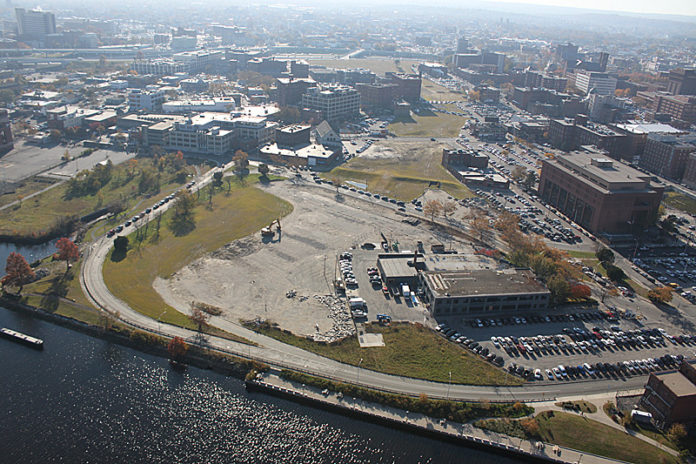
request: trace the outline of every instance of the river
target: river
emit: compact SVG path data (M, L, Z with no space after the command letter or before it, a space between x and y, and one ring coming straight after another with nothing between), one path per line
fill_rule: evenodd
M10 243L0 243L0 276L4 275L5 266L6 260L10 253L14 251L18 252L24 256L28 263L32 263L34 261L45 257L55 252L55 240L37 245L31 245L23 246Z
M45 351L37 351L0 338L0 409L4 416L0 424L0 461L30 463L64 462L231 463L433 463L464 462L469 464L512 463L511 459L386 428L259 393L247 393L241 380L192 367L182 373L171 370L166 360L148 355L27 316L0 307L0 326L13 328L45 340Z

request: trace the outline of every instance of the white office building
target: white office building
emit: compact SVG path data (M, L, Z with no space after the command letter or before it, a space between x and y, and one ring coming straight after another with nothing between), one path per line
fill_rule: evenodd
M617 79L605 73L597 72L579 71L576 75L575 86L586 95L593 91L597 94L602 95L613 95L616 89L617 83Z
M164 90L157 88L152 88L148 85L148 89L144 90L140 89L133 89L128 95L128 103L131 111L160 111L165 99L165 95Z
M353 119L360 115L360 95L358 91L352 87L341 85L330 85L326 86L309 88L306 93L302 95L302 106L314 110L318 110L322 112L325 119L330 122Z

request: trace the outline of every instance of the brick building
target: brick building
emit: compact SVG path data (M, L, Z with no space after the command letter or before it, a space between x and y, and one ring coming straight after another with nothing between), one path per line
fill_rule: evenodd
M673 95L696 95L696 69L674 69L669 72L667 92Z
M9 118L9 114L8 110L4 109L0 109L0 153L4 153L9 151L14 148L12 131L11 128L11 122Z
M682 182L689 187L696 190L696 153L691 153L688 157L685 165L684 174L682 178Z
M653 106L655 113L661 113L670 115L672 118L691 123L696 123L696 97L685 95L677 95L673 96L665 95L656 95Z
M292 125L279 128L277 128L275 132L275 139L278 146L293 147L302 145L306 145L310 143L310 134L311 126L307 125Z
M626 135L613 130L607 126L588 121L587 116L579 115L573 120L566 119L560 120L551 120L549 127L549 135L550 143L556 148L566 151L574 150L585 145L592 145L600 149L607 151L610 156L619 160L624 149L628 139Z
M650 134L647 138L643 152L640 157L639 165L645 169L658 175L680 182L685 174L686 164L690 154L696 152L696 134L673 135L671 134Z
M650 374L644 393L640 401L640 406L649 412L658 423L667 426L675 422L690 423L696 420L696 368L687 362L682 362L678 370Z
M590 152L576 152L559 156L552 160L543 160L539 186L539 196L562 212L573 221L595 233L626 234L635 232L637 227L648 225L657 214L664 190L664 186L652 184L650 176L628 166Z
M395 98L395 94L398 89L398 84L389 84L375 83L373 84L363 83L356 84L356 88L360 94L361 106L366 109L374 110L391 109Z
M279 106L295 106L301 104L302 96L308 89L316 84L312 79L296 78L290 78L278 78L276 81L276 85L278 90L277 97Z
M421 94L421 88L422 80L418 75L412 74L388 72L385 75L386 79L392 83L397 85L394 95L394 99L403 99L410 102L416 102L420 100Z

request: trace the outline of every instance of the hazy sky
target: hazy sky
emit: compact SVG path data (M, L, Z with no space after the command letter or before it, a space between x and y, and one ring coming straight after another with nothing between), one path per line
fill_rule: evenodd
M576 0L506 0L500 3L521 3L581 8L603 10L623 11L641 13L649 13L677 15L687 15L696 16L696 0L584 0L580 1Z

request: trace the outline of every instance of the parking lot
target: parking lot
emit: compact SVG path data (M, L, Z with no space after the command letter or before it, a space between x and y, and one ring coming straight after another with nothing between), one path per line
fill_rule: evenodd
M668 368L682 356L692 358L696 355L696 335L668 331L661 328L646 328L634 319L622 319L597 310L578 310L567 313L554 313L490 319L472 319L444 322L446 326L440 328L457 331L446 336L454 343L458 343L493 362L504 363L505 368L518 375L541 382L553 382L573 380L589 380L600 377L625 378L638 375L645 375L651 371Z

